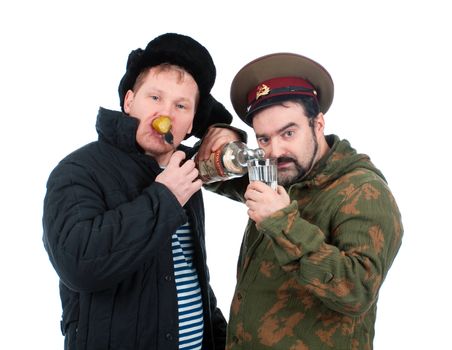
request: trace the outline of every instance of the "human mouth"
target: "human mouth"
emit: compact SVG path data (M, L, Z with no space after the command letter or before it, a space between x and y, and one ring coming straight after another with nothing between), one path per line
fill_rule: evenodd
M152 121L151 125L153 129L163 136L163 139L169 144L173 144L173 135L171 131L172 126L170 117L162 115Z
M282 170L287 168L291 166L291 165L296 163L294 159L287 157L280 157L282 158L278 158L277 163L278 170L280 169Z

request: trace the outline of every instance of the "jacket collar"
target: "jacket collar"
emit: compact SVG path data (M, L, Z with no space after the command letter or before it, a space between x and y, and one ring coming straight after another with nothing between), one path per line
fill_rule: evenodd
M96 129L99 136L99 140L103 140L115 146L128 153L134 152L138 152L142 153L143 151L140 146L136 142L136 133L139 121L135 118L129 116L121 112L107 109L100 107L97 118L96 125Z
M139 120L122 112L110 110L102 107L100 107L97 118L96 125L96 129L98 133L99 140L103 140L115 146L128 153L144 153L144 150L136 143L136 134L139 122ZM177 149L185 152L187 159L192 158L199 148L199 143L191 147L181 144L177 148Z
M306 186L311 187L324 187L341 177L358 169L366 169L374 173L386 181L382 173L374 165L370 160L368 155L359 153L353 148L347 140L341 139L336 135L326 135L326 140L330 148L329 152L317 163L305 179L293 185L300 187Z

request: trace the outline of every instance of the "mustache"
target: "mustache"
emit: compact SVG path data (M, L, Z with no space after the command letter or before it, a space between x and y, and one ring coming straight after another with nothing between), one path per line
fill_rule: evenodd
M283 163L293 162L293 163L297 164L297 162L295 158L287 156L277 157L277 162L278 164Z

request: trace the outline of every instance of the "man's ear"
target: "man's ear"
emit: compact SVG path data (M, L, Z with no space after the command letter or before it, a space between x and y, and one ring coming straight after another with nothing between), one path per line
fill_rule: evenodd
M324 114L320 112L315 118L315 126L316 132L319 132L323 134L325 127L325 125Z
M132 90L128 90L124 98L124 109L125 113L129 114L131 109L131 105L134 99L134 93Z

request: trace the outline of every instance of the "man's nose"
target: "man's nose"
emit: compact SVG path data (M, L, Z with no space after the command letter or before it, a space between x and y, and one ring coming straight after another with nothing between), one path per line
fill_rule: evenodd
M162 102L159 104L158 113L159 115L163 115L167 116L171 119L173 119L173 116L175 111L174 106L170 103Z
M267 156L273 158L277 158L283 155L283 149L281 143L276 139L272 139L268 149L266 151Z

